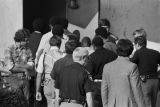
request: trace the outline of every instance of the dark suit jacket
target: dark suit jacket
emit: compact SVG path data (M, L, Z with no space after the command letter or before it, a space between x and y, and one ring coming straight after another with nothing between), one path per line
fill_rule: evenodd
M117 55L113 52L103 48L99 48L101 49L98 49L90 55L86 65L86 69L90 72L94 80L95 79L102 79L102 74L103 68L105 64L110 62L116 59L117 57Z
M42 37L42 34L37 32L33 32L30 36L29 40L29 44L28 45L31 50L33 58L35 58L37 49L38 49L39 44Z
M157 72L157 68L159 63L160 65L160 53L157 51L151 49L145 48L147 47L142 47L141 49L136 51L134 55L131 59L131 61L137 64L140 72L140 75L149 75L156 74Z

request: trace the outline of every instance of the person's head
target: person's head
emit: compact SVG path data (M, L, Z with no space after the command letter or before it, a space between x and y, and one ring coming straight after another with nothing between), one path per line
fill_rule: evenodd
M134 41L135 46L136 50L140 49L142 47L146 47L147 43L146 37L142 36L139 36L135 38Z
M80 41L80 31L79 30L74 30L73 33L73 35L74 33L78 41Z
M75 49L76 47L77 49L78 43L79 42L72 40L70 40L66 42L65 47L65 52L68 54L72 54Z
M87 62L85 62L87 57L88 57L89 53L87 49L83 47L77 47L73 52L72 58L73 56L73 61L76 62L81 63L79 64L83 65Z
M49 41L50 46L57 46L59 49L61 44L61 39L55 36L52 36Z
M100 19L99 22L99 27L104 27L107 31L108 33L110 28L110 23L108 19Z
M60 25L64 28L62 29L67 29L68 27L68 22L69 24L68 19L64 18L66 17L61 17L60 20Z
M49 25L51 28L52 30L52 27L56 25L60 25L60 20L58 16L52 16L49 20Z
M44 23L42 19L40 18L38 18L34 20L32 25L33 27L34 32L35 31L40 31L41 33L44 26Z
M84 47L90 47L91 45L91 39L90 38L86 36L87 37L83 37L81 42L81 46Z
M133 32L134 39L135 38L139 36L142 36L147 37L147 35L146 31L142 28L138 29Z
M53 36L56 36L62 39L63 37L63 35L64 31L62 26L60 25L55 25L54 27L53 25L52 32Z
M76 35L71 33L71 34L66 35L68 36L68 40L73 40L79 42L77 37L76 36Z
M16 31L14 38L15 44L16 42L17 47L25 46L28 42L28 41L30 34L29 30L24 28L22 29L20 29Z
M108 38L108 33L104 27L100 27L96 29L95 32L96 36L100 36L101 38L106 39Z
M128 39L120 39L117 44L117 52L118 56L129 57L131 54L133 50L133 46L132 42Z
M104 44L102 38L97 36L98 37L93 38L92 43L92 45L94 49L95 50L99 48L102 48Z

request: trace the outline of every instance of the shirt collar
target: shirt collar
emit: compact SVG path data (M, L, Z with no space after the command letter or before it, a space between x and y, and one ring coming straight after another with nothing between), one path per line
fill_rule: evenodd
M122 59L129 60L129 57L118 56L118 59Z
M56 46L51 46L51 48L49 49L54 50L58 50L60 49Z
M42 33L39 31L33 31L37 33Z

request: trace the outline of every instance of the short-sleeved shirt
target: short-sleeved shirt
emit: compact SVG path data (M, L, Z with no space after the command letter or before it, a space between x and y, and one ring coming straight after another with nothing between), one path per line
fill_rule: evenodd
M86 93L88 92L92 92L92 82L89 78L88 75L83 66L78 63L74 62L72 65L65 67L61 70L63 70L63 72L60 72L59 76L56 78L55 83L55 88L59 89L60 91L60 98L71 99L73 100L84 101L86 100Z
M63 57L63 53L60 51L58 47L54 46L52 46L49 51L45 53L45 52L41 55L38 63L37 72L39 73L43 73L43 69L44 70L46 74L50 74L55 62L59 59ZM44 59L44 63L43 61Z
M33 65L34 63L33 64L33 59L32 54L30 49L26 47L20 48L19 48L14 45L11 46L5 50L5 55L4 53L5 59L5 67L9 69L8 70L12 69L16 64L26 64Z
M51 75L51 78L55 80L57 76L58 76L60 71L61 71L61 69L74 63L73 62L72 54L67 54L67 55L60 59L56 61L54 65L50 75ZM62 70L62 72L63 72L63 71Z

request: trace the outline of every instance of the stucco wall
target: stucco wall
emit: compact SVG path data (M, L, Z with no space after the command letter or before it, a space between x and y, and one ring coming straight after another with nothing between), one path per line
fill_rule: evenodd
M22 0L0 0L0 57L3 57L4 49L9 45L13 43L14 43L13 40L14 35L17 29L22 28Z
M112 29L111 29L113 33L120 37L126 37L133 40L132 33L134 30L142 27L143 28L147 31L148 37L149 40L152 41L156 42L160 42L160 0L101 0L101 18L108 18L111 22Z

